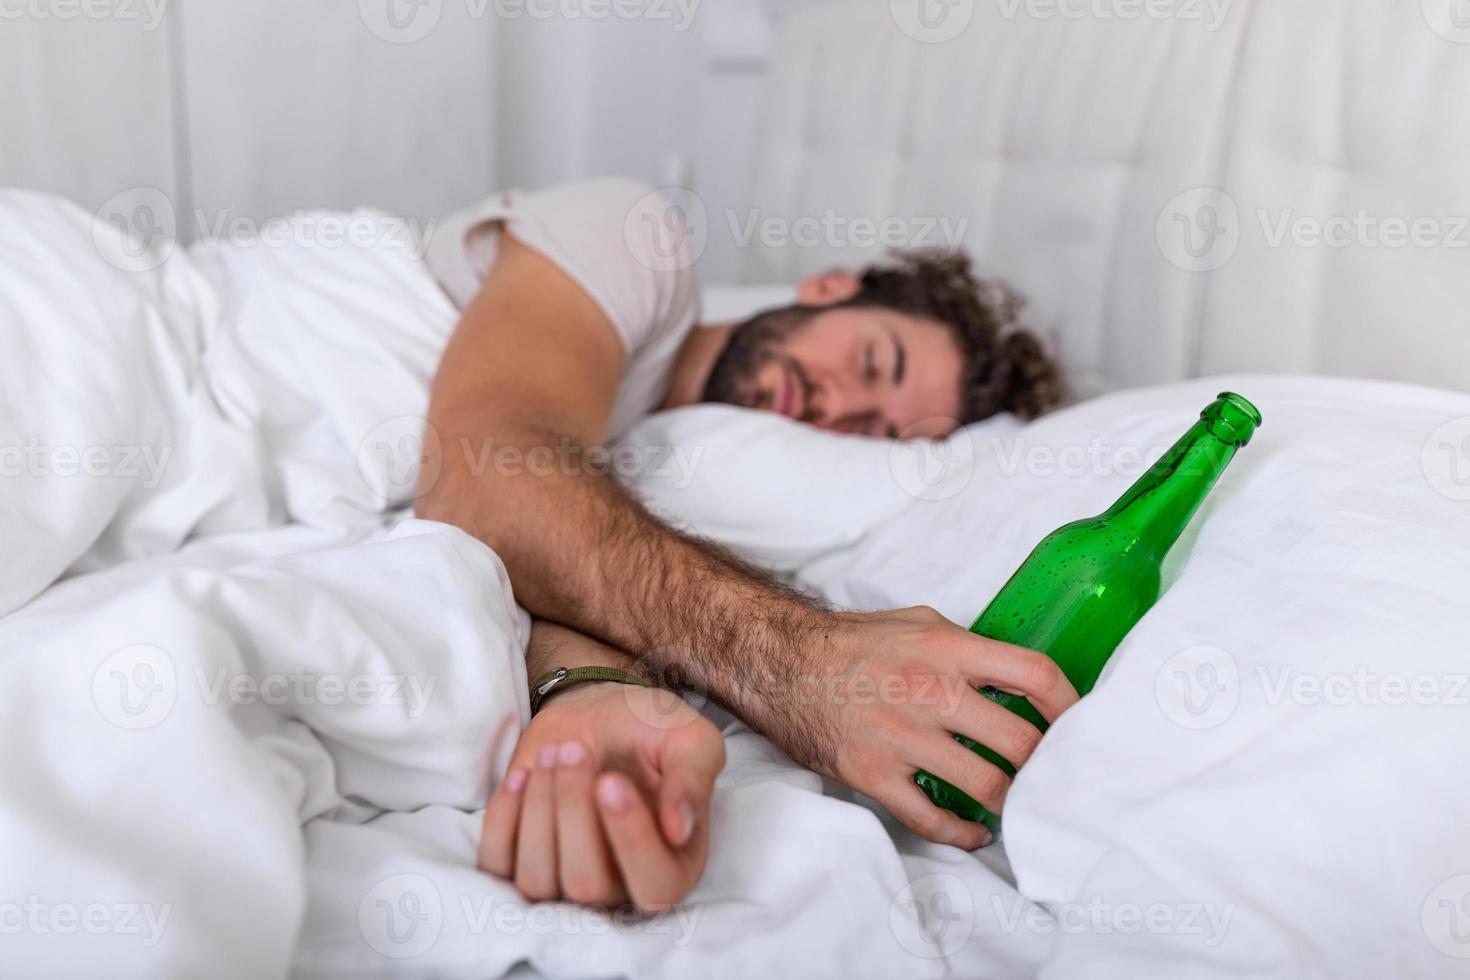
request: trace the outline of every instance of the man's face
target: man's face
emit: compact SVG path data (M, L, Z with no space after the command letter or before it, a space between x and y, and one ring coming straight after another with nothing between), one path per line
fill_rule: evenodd
M819 312L796 327L783 329L759 318L737 327L706 388L706 399L772 411L832 431L895 438L940 438L955 430L962 406L960 388L964 360L951 330L942 323L876 307L839 307Z

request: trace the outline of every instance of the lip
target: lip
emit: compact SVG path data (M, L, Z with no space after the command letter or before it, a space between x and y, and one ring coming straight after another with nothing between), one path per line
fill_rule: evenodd
M799 381L793 366L788 362L782 364L782 379L775 400L776 411L791 419L800 420L805 412L806 393Z
M795 392L795 384L788 366L783 365L781 382L777 391L775 401L775 410L780 414L789 418L794 418Z

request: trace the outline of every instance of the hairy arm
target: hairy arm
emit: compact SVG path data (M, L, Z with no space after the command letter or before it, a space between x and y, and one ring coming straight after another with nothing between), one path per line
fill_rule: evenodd
M599 306L565 272L506 233L497 260L446 349L432 392L417 508L420 517L453 523L492 546L505 563L518 600L535 616L635 653L647 668L708 692L800 762L874 797L913 830L931 839L973 848L989 841L988 831L933 806L911 780L920 767L942 777L997 812L1010 783L1001 770L962 747L951 736L964 733L1021 766L1039 739L1038 730L976 693L985 684L1027 696L1051 720L1077 697L1056 665L1042 655L973 636L927 608L863 614L832 612L717 547L666 527L589 462L585 451L605 440L624 357L616 331Z

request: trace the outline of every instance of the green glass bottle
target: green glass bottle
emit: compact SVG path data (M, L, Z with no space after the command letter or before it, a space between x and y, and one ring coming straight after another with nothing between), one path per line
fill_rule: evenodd
M1097 516L1068 524L1045 536L970 628L973 633L1044 652L1056 661L1081 696L1089 693L1111 654L1159 597L1161 564L1239 448L1245 445L1262 421L1259 411L1242 396L1226 391L1204 409L1199 420L1110 508ZM1000 818L945 781L921 770L914 779L935 804L998 831ZM1047 723L1025 698L986 687L981 693L1045 731ZM1016 771L1005 759L963 735L955 738L1010 775Z

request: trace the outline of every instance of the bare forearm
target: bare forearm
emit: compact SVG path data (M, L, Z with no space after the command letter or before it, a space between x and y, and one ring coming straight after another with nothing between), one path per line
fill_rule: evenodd
M791 727L782 698L806 658L817 655L832 617L811 600L715 546L668 529L604 475L570 457L559 435L525 429L501 435L498 445L513 445L526 459L537 446L556 449L556 467L476 474L454 450L446 451L443 471L427 508L420 501L420 514L455 523L490 544L505 562L519 601L534 614L637 654L640 661L666 681L703 689L763 731ZM545 666L539 649L530 662L532 677ZM541 650L555 648L555 631L546 633Z

